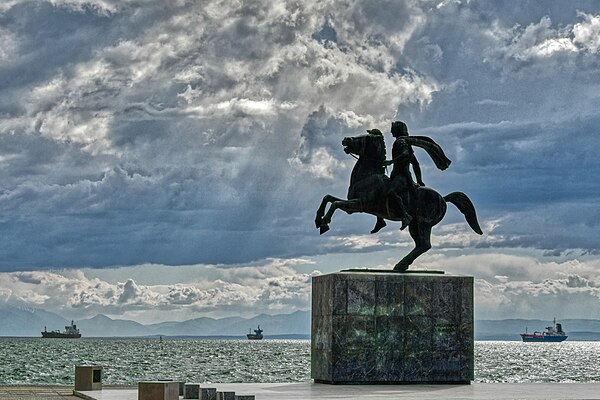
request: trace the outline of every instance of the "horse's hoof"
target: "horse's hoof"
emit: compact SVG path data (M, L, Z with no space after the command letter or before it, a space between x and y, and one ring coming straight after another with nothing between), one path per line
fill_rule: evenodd
M412 221L413 220L412 216L411 216L407 214L403 220L402 219L402 224L400 228L400 230L404 230Z
M325 233L330 229L328 225L326 224L320 226L320 233L321 235Z
M322 223L322 218L316 218L315 221L316 228L319 229L321 227Z
M394 271L399 272L404 272L409 269L409 264L405 263L404 263L401 261L395 265L394 270Z
M375 226L370 232L371 234L375 234L376 233L386 226L387 224L382 219L382 223L377 222Z

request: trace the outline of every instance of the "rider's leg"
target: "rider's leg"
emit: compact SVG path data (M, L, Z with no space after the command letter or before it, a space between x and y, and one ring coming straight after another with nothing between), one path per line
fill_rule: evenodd
M401 215L402 224L400 230L404 230L408 226L412 220L412 216L409 214L407 212L402 199L396 192L393 188L388 192L388 197L393 200L394 200L400 215Z

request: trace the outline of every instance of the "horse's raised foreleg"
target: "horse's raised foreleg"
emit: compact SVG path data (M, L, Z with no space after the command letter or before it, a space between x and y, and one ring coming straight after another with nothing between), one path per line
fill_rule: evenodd
M329 194L326 194L323 198L321 203L316 213L315 222L316 227L317 229L321 228L323 218L327 204L336 201L341 201L344 199L338 198Z
M329 224L334 213L338 208L344 211L349 213L362 211L362 207L360 199L354 199L352 200L340 200L331 202L331 206L321 221L320 232L321 235L329 230Z
M413 221L409 226L409 232L415 243L415 248L400 261L395 265L394 270L402 272L407 270L416 258L431 249L431 242L430 238L431 234L431 226L426 223Z

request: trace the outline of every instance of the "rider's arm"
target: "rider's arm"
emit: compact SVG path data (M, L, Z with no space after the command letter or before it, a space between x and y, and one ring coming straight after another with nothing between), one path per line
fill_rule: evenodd
M413 155L411 162L417 183L420 186L425 186L425 185L422 180L422 176L421 172L420 165L417 159Z

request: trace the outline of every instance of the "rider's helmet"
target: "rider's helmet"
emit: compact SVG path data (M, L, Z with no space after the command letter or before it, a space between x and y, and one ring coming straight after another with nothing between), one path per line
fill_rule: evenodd
M408 130L407 126L404 122L400 121L393 121L391 125L391 132L394 137L404 136L408 136Z

